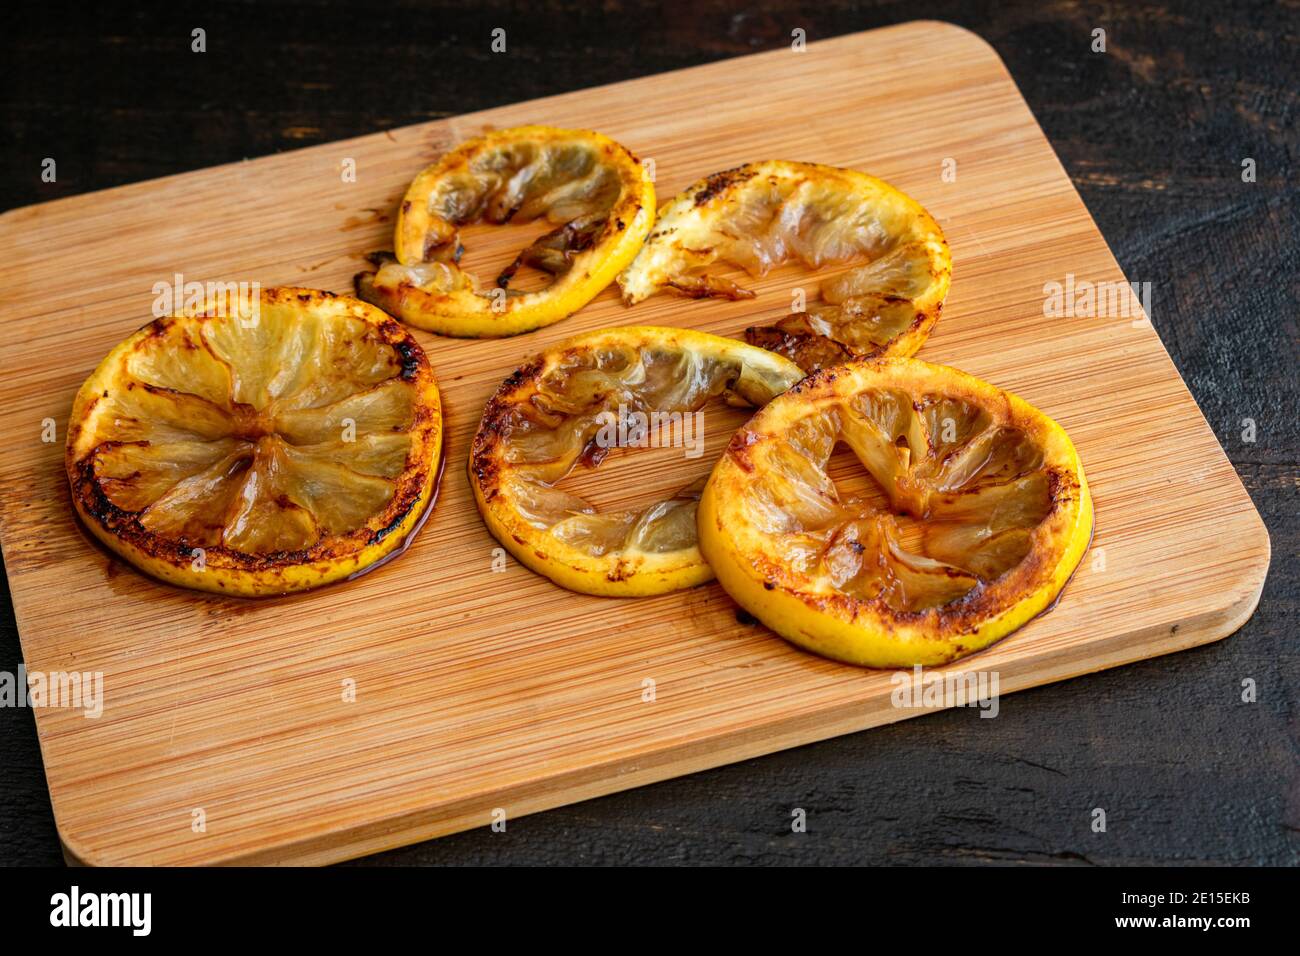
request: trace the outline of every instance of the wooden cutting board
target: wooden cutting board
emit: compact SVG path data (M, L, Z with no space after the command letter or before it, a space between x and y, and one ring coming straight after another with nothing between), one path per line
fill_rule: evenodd
M154 283L185 279L294 284L348 292L364 252L390 247L391 216L409 178L451 144L491 127L530 123L598 128L654 162L661 201L703 174L761 158L799 159L864 169L902 187L933 211L950 238L956 273L946 311L920 357L957 366L1018 393L1060 421L1079 446L1098 508L1093 548L1055 610L955 669L997 672L1003 693L1213 641L1239 628L1256 606L1270 557L1265 527L1149 323L1140 316L1045 316L1045 283L1124 281L1118 266L996 53L973 33L925 21L782 50L21 209L0 218L0 286L5 336L0 365L0 533L27 669L34 672L103 672L105 702L97 720L72 707L35 710L55 816L68 858L90 864L327 863L532 812L919 714L891 705L892 677L807 656L742 618L716 584L650 600L607 600L567 593L500 555L475 512L464 471L469 441L489 392L531 352L577 332L617 324L672 324L727 334L783 314L808 275L788 267L757 283L753 302L695 302L663 295L626 310L609 289L577 316L543 331L504 341L455 341L417 332L437 370L449 416L447 473L435 512L406 556L355 582L305 595L253 602L188 593L148 580L92 545L71 516L60 452L74 391L110 347L149 319ZM711 413L707 454L693 461L636 451L614 456L583 483L599 505L641 501L705 470L737 420ZM522 244L518 229L470 229L468 266L501 264Z

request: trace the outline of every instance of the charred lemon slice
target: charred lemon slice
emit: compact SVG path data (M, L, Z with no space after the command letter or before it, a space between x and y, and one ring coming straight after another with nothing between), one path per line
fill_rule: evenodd
M529 331L564 319L594 298L633 258L648 233L653 218L654 192L648 172L625 147L596 132L529 126L497 131L465 142L419 174L411 184L401 204L394 237L395 258L378 257L375 272L363 272L356 278L359 295L413 326L444 335L463 337L501 337ZM462 253L459 227L481 221L497 224L529 222L543 217L555 228L535 241L487 288L458 265ZM552 281L540 290L518 291L509 287L517 271L526 265L548 274Z
M114 348L82 386L73 403L65 460L74 506L87 528L113 552L151 575L181 586L248 597L307 589L355 574L402 547L429 503L438 470L442 425L438 391L425 354L407 331L381 311L354 298L281 287L241 301L233 294L210 300L201 311L154 320Z
M1063 587L1090 543L1093 510L1084 473L1074 447L1059 425L1021 399L962 372L912 359L889 359L820 370L763 408L734 436L706 485L699 508L700 546L726 592L776 633L818 654L863 666L886 667L942 664L979 650L1011 632L1048 607ZM841 485L863 478L854 494L837 487L831 453L841 443L851 451Z
M620 437L616 425L637 415L643 429L665 424L664 417L697 411L717 395L740 404L761 405L799 380L803 372L782 357L731 339L677 328L629 327L594 331L553 346L507 379L486 407L472 447L468 470L476 501L490 531L522 563L570 590L599 595L634 596L664 593L708 581L713 577L697 546L696 511L702 480L686 487L644 509L600 513L584 499L558 486L579 463L594 468Z
M859 358L912 355L921 347L939 316L950 283L951 259L941 228L919 203L881 180L854 170L796 162L766 161L714 174L694 184L660 210L658 220L640 252L618 279L625 303L631 305L667 288L692 297L749 298L754 294L726 279L703 271L718 262L740 267L753 276L762 276L775 266L796 260L811 269L864 260L864 264L821 282L821 303L789 316L772 326L747 329L746 340L791 358L807 371Z

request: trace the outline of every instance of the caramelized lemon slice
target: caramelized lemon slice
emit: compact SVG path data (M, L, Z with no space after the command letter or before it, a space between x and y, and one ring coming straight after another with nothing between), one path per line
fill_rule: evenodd
M394 237L395 258L378 258L376 271L360 273L356 280L359 294L411 325L444 335L464 337L494 337L514 335L554 323L572 314L596 296L636 254L649 230L653 218L654 192L648 172L625 147L596 132L529 126L492 132L461 144L414 178L401 204ZM555 228L529 246L488 288L460 268L460 226L481 221L497 224L527 222L544 217ZM520 292L509 287L516 271L527 265L553 277L545 289Z
M713 577L696 544L696 510L701 481L680 489L677 493L644 509L601 513L580 497L557 486L579 463L593 468L613 445L601 439L610 422L639 414L645 417L690 414L718 396L743 404L761 405L800 379L802 371L781 357L732 339L676 328L626 327L588 333L551 347L507 379L485 408L469 459L470 480L478 507L490 531L520 562L571 590L600 595L636 596L663 593L705 582Z
M766 161L714 174L694 184L660 210L658 220L639 254L617 279L629 306L667 288L692 297L748 298L754 293L703 271L719 261L740 267L759 277L775 266L796 260L811 269L865 260L865 264L825 280L821 286L822 302L768 327L747 329L746 340L791 358L807 371L857 358L912 355L921 347L937 320L950 283L951 262L946 241L937 223L916 201L881 180L853 170L798 162Z
M354 298L303 289L267 289L241 310L234 294L209 301L201 313L161 318L145 326L115 348L84 383L73 404L65 457L73 503L85 526L111 550L146 573L181 586L228 594L263 595L306 589L356 574L402 546L428 505L438 471L442 426L438 391L425 354L407 331L381 311Z
M1021 626L1053 602L1080 561L1091 537L1093 508L1076 449L1059 425L1025 402L965 373L911 359L887 359L820 370L764 408L736 433L707 483L699 508L700 547L724 588L743 607L784 638L824 656L875 668L941 664L979 650ZM841 493L828 473L833 451L842 442L875 482L857 494Z

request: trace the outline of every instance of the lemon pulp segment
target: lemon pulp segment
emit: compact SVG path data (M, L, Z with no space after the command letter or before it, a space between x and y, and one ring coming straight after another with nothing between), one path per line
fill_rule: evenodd
M663 593L707 581L713 575L699 553L696 538L696 508L702 481L684 485L674 494L645 508L603 512L558 485L577 466L595 467L610 447L600 439L612 416L691 414L714 397L759 406L800 379L802 371L781 357L735 340L682 329L628 326L580 335L549 349L508 378L488 404L473 443L469 468L475 499L489 529L522 563L572 590L601 595L641 595Z
M421 348L400 325L366 302L312 290L281 288L261 291L252 310L240 313L229 297L208 302L203 309L154 320L116 347L84 383L73 404L65 459L74 505L84 523L106 546L145 572L182 586L243 596L299 591L355 574L401 546L429 503L441 450L441 407L433 373Z
M623 146L596 132L529 126L491 132L461 144L415 177L401 204L394 234L394 255L375 258L375 269L356 276L358 293L408 324L444 335L464 337L505 337L545 326L569 316L595 297L635 255L649 230L654 213L654 191L648 170ZM523 223L543 218L554 228L528 246L489 286L460 268L460 228L473 222ZM528 292L510 287L519 270L528 267L548 275L546 287Z
M915 354L937 321L950 284L952 260L941 228L918 202L883 181L858 171L808 163L766 160L704 177L664 206L640 253L617 278L626 304L634 304L666 288L691 297L748 298L754 293L707 271L718 262L741 267L752 276L761 276L779 264L796 261L811 269L862 261L857 267L822 281L821 299L767 327L747 329L747 341L787 356L807 371L859 358Z
M976 651L1016 629L1050 604L1080 561L1092 534L1092 503L1079 457L1062 427L1024 401L962 372L912 359L887 359L822 369L764 407L734 436L704 490L699 510L700 547L724 588L746 609L782 636L817 653L856 664L885 667L943 663ZM871 479L855 493L842 492L830 475L833 452L842 444Z

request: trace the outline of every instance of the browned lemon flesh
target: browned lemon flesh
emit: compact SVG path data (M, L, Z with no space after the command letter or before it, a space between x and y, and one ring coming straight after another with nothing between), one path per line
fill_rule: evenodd
M769 160L714 174L698 181L662 208L645 245L618 279L626 304L634 304L665 288L693 297L746 298L754 294L705 270L720 262L742 267L752 276L761 276L777 265L796 261L811 269L860 262L855 268L822 281L820 301L769 326L747 329L747 341L790 357L808 371L857 358L912 354L919 349L937 320L949 286L952 262L940 227L916 201L880 180L857 171L804 163Z
M737 341L683 329L627 327L585 334L551 347L507 380L488 404L474 440L469 467L476 500L490 530L521 562L571 590L604 595L639 595L661 593L701 583L712 576L697 547L696 509L702 482L688 483L665 499L642 508L603 512L561 485L576 467L595 468L611 448L617 421L666 422L671 428L715 398L759 406L801 378L801 370L780 357Z
M75 504L85 523L107 546L148 573L187 587L243 595L279 593L310 587L356 573L401 545L428 502L440 453L441 417L436 386L424 352L401 326L365 302L310 290L268 289L242 315L229 297L211 302L199 312L156 319L115 348L82 387L74 403L67 448L67 467Z
M375 270L357 275L358 294L412 325L445 335L475 337L514 335L553 323L573 313L595 297L633 257L648 232L653 215L654 195L649 173L626 148L596 132L529 126L491 132L461 144L414 178L401 204L394 235L394 254L374 257ZM553 228L522 251L489 285L461 268L461 227L473 223L527 223L541 218ZM547 277L543 289L511 288L519 272L527 267Z
M748 610L783 636L825 655L873 667L941 663L975 651L1020 626L1054 599L1083 554L1091 533L1091 503L1079 458L1061 427L1020 399L958 371L905 358L823 369L766 407L737 433L711 476L700 511L701 546L724 587ZM831 477L835 448L846 447L870 478L843 489Z

